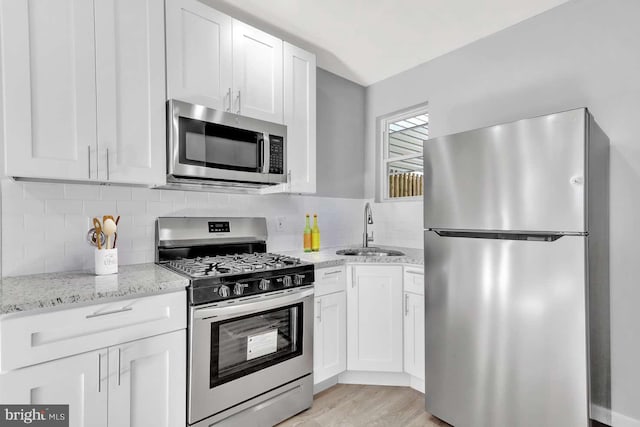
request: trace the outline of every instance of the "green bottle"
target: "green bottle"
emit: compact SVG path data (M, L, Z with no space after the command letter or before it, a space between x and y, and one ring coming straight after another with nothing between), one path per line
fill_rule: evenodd
M303 244L304 252L311 252L312 250L312 233L310 225L310 215L306 213L306 224L304 229L303 238Z

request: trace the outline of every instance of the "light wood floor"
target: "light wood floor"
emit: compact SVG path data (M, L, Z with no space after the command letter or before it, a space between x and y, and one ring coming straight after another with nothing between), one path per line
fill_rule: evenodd
M408 387L374 386L339 384L320 393L315 396L312 408L278 425L278 427L375 427L447 427L447 424L433 417L424 410L424 395Z

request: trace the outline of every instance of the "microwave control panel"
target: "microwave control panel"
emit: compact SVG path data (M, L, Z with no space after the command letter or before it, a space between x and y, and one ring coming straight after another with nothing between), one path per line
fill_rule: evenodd
M269 167L269 174L284 174L284 142L282 137L270 135L270 140Z

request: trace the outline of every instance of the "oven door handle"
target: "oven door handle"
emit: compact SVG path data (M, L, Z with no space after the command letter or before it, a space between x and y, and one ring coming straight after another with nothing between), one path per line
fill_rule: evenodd
M251 302L244 302L239 304L220 307L220 306L205 308L194 308L193 315L194 320L202 320L209 319L222 320L230 318L237 317L247 314L254 314L260 311L268 310L297 303L315 294L313 288L305 288L286 294L279 294L268 297L261 298Z

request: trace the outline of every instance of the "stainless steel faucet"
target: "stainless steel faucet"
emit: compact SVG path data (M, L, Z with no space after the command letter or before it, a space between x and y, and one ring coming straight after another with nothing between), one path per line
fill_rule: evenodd
M373 220L371 207L369 202L367 202L364 209L364 222L363 243L363 247L368 247L369 242L373 242L374 238L373 235L373 231L371 232L371 236L369 236L368 229L368 224L373 224Z

